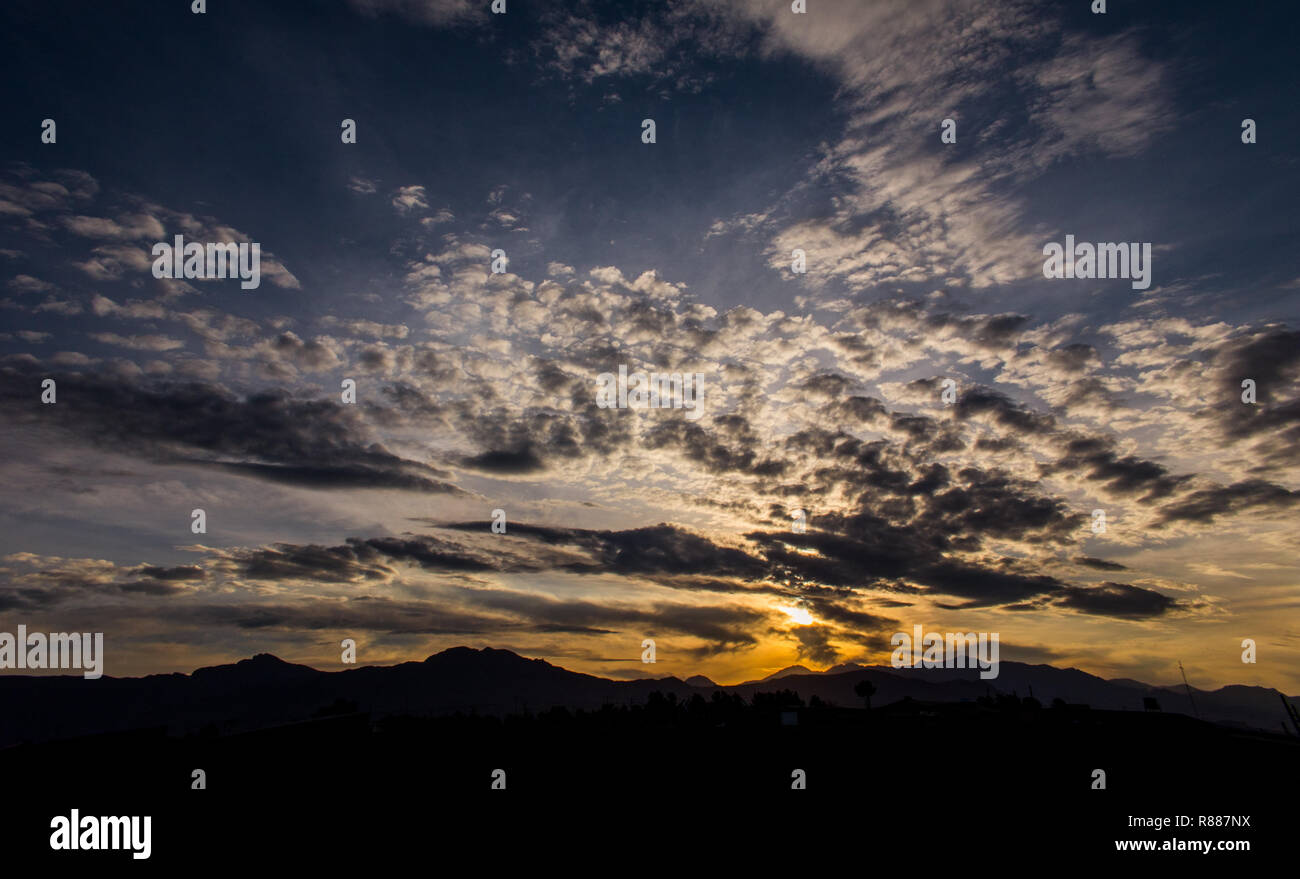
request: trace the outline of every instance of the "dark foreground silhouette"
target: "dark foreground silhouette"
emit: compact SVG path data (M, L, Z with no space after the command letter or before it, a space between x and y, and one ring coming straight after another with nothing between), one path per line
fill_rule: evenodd
M579 710L640 704L656 691L684 700L719 689L749 699L756 692L783 688L842 707L864 705L856 686L867 682L875 689L874 704L882 705L908 698L931 702L971 702L994 695L1033 696L1046 705L1057 699L1098 709L1141 711L1150 703L1166 713L1179 713L1238 728L1293 733L1280 692L1264 687L1230 686L1213 691L1192 690L1195 705L1184 688L1154 687L1133 680L1105 680L1078 670L1003 661L997 679L981 680L977 669L900 669L852 666L842 671L815 673L796 667L751 683L722 688L699 676L683 681L673 677L619 681L578 673L504 650L457 647L421 660L390 666L347 667L327 673L263 654L233 664L197 669L194 673L86 680L78 676L0 675L0 746L164 726L171 735L244 732L307 719L336 702L353 703L376 719L392 715L442 716L460 712L499 716L535 712L558 706Z
M321 702L304 694L321 673L267 661L217 672L228 690L217 708L230 722L180 730L167 726L2 748L0 815L8 853L29 857L131 861L127 853L50 852L50 818L77 807L83 815L152 815L154 863L249 862L269 851L286 864L350 854L416 853L432 866L460 856L538 865L559 854L631 847L645 871L690 841L776 857L870 849L869 862L961 867L1033 857L1059 863L1103 857L1178 870L1198 858L1220 869L1289 851L1300 772L1300 738L1235 729L1164 711L1107 710L990 691L965 703L889 698L861 675L842 706L798 693L788 676L744 689L643 682L616 692L632 699L590 708L558 707L487 714L470 709L434 716L374 707L402 691ZM513 657L469 652L453 654L464 693L495 693L491 668L500 663L520 676L516 692L537 695L538 683L573 673ZM1252 853L1115 853L1115 839L1249 840ZM1250 827L1134 828L1129 816L1249 816ZM239 732L238 704L250 717L277 692L289 714L314 704L302 719ZM1096 769L1105 772L1105 789L1094 789ZM204 772L205 789L194 789L196 768ZM203 704L183 708L204 718Z

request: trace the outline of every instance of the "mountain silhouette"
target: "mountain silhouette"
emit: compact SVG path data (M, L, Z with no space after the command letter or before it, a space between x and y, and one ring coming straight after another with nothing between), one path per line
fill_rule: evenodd
M813 670L801 665L792 665L766 676L758 681L747 681L746 684L759 683L759 682L776 680L793 675L800 675L817 674Z
M1035 698L1045 706L1058 699L1066 703L1106 710L1144 710L1144 697L1154 697L1163 712L1196 716L1214 723L1276 732L1287 725L1277 689L1233 684L1211 691L1192 688L1190 700L1184 686L1156 686L1129 679L1106 680L1078 669L1002 661L997 679L982 680L978 669L921 668L897 669L887 666L855 666L850 670L829 669L824 672L798 672L796 665L762 680L727 688L747 696L770 687L766 683L779 679L782 688L793 690L806 700L813 696L838 705L856 705L861 702L852 688L866 678L878 688L873 704L882 705L906 698L936 702L974 701L985 695L1010 694ZM1291 696L1290 701L1300 704L1300 697Z
M1073 669L1005 662L996 681L958 670L850 666L722 687L705 677L614 680L572 671L506 650L456 647L417 661L325 672L266 654L184 673L88 681L79 676L0 676L0 775L15 792L0 809L8 833L46 845L51 818L78 804L102 803L115 814L154 815L158 856L184 860L211 849L214 830L237 820L239 840L282 844L286 821L318 851L332 851L340 804L411 803L413 793L432 792L455 808L378 811L385 821L408 812L421 818L408 833L464 840L480 829L519 831L555 819L538 846L575 832L573 815L591 815L592 803L653 803L656 814L677 816L700 805L724 815L737 803L749 828L762 807L815 817L819 829L831 814L855 816L836 838L858 839L864 791L908 805L913 791L931 791L936 803L961 815L963 803L979 802L979 819L919 824L913 839L891 830L888 844L933 845L937 831L973 846L1060 857L1062 826L1098 851L1136 814L1215 814L1245 790L1250 797L1251 841L1288 843L1289 812L1268 807L1263 792L1300 786L1300 741L1277 728L1285 713L1275 690L1239 685L1193 694L1202 718L1222 717L1229 727L1183 714L1177 692L1128 680L1113 682ZM789 804L796 772L806 774L809 806ZM1242 832L1236 828L1196 828L1201 838ZM1098 768L1110 779L1106 792L1091 793ZM700 810L691 826L705 826L717 816ZM208 787L196 792L191 776L202 769ZM507 795L492 787L500 771L508 778ZM1153 693L1162 711L1142 710Z
M614 680L576 672L503 649L454 647L425 658L390 666L364 666L329 672L286 662L266 652L231 664L199 668L189 675L177 673L90 681L78 676L0 676L0 746L143 729L163 729L170 735L238 733L353 711L373 716L521 715L560 707L574 711L643 704L656 692L679 701L718 690L752 701L755 694L787 689L801 698L858 710L863 705L854 688L863 679L874 684L873 706L881 707L906 699L927 703L962 703L1000 695L1034 696L1044 707L1055 701L1107 710L1143 711L1145 697L1155 698L1164 713L1195 713L1184 688L1157 687L1126 679L1108 681L1077 669L1003 662L997 679L982 681L976 669L900 669L856 666L819 672L793 665L761 680L723 687L705 677ZM1209 722L1277 732L1286 719L1276 689L1236 684L1211 691L1193 690L1196 713Z
M684 681L687 685L700 688L719 688L717 684L706 676L697 674L688 678Z

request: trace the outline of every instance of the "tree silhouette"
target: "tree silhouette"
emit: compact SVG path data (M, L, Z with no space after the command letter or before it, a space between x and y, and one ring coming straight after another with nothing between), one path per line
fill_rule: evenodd
M864 699L865 707L870 711L871 705L871 697L876 691L876 687L868 680L865 679L858 682L854 688L854 692L860 697Z

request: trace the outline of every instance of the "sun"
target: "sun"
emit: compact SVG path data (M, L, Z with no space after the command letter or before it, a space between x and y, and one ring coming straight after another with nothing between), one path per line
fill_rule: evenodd
M791 621L797 625L809 625L814 622L813 618L807 609L800 607L781 607L780 609L787 614Z

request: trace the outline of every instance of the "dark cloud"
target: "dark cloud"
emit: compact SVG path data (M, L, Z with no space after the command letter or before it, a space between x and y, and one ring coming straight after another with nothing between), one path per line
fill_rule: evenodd
M842 627L841 637L855 641L865 646L883 649L887 647L891 635L898 630L899 620L848 607L837 598L812 596L804 598L815 617ZM896 602L876 602L894 606L906 606Z
M829 666L839 662L840 653L829 640L834 636L834 631L828 627L815 625L796 626L789 634L797 641L799 657L808 659L818 664Z
M1295 384L1300 377L1300 331L1292 330L1283 325L1274 324L1261 327L1246 335L1230 340L1211 353L1208 360L1219 374L1223 393L1232 404L1239 405L1242 379L1255 380L1258 402L1281 402L1283 394L1295 394Z
M176 580L184 581L204 579L207 575L206 570L200 566L186 566L164 567L144 565L136 569L135 573L156 579L169 581Z
M838 418L846 418L856 422L871 424L888 415L888 410L884 403L877 398L864 396L850 396L833 404L827 408L828 413Z
M620 531L601 531L512 524L509 531L512 535L528 537L553 546L574 546L585 550L593 557L591 562L564 564L567 569L579 572L615 572L630 575L675 575L750 578L762 578L769 568L762 561L739 549L720 546L706 537L663 523L650 527ZM453 523L446 527L462 530L476 530L486 527L485 523Z
M357 539L341 546L279 544L253 549L238 549L227 551L218 566L248 579L261 580L304 579L342 583L382 582L391 579L395 572L394 568L382 563L380 553Z
M800 383L798 387L803 391L832 398L837 398L857 384L855 380L836 373L823 373L812 376Z
M1045 475L1065 470L1079 472L1087 479L1103 483L1107 489L1118 494L1139 496L1140 500L1149 502L1167 497L1185 486L1192 477L1188 475L1174 476L1161 464L1131 456L1120 456L1115 449L1115 441L1109 437L1089 436L1070 434L1065 441L1064 453L1055 463L1041 467Z
M1300 467L1300 332L1280 325L1269 325L1241 337L1230 340L1206 357L1216 374L1219 387L1219 402L1198 413L1203 418L1211 420L1219 430L1226 446L1249 440L1249 453L1257 462L1253 470L1258 473ZM1256 386L1256 402L1250 405L1241 401L1242 381L1252 379Z
M1090 614L1135 618L1144 618L1160 616L1181 608L1182 604L1174 599L1155 591L1127 584L1105 582L1096 587L1068 586L1063 589L1063 595L1057 600L1059 605Z
M113 590L125 594L140 594L154 596L172 595L183 591L184 587L178 586L170 583L151 580L141 580L143 581L126 582L114 585Z
M316 489L367 489L382 488L464 495L466 493L453 484L430 479L416 474L397 471L379 473L374 467L341 465L333 466L298 466L242 462L238 463L201 461L191 459L191 463L220 468L231 472L292 486Z
M502 411L475 412L465 411L458 413L457 424L481 451L456 458L457 465L490 473L523 474L543 471L552 460L576 460L591 456L608 456L624 448L631 440L630 428L618 419L630 413L625 410L603 410L596 408L592 395L581 399L586 408L581 416L555 411L537 411L514 417Z
M393 563L410 563L430 571L465 572L528 569L508 563L504 558L487 558L462 545L430 535L400 537L349 538L345 544L333 546L278 544L266 547L226 551L223 566L243 577L262 580L303 579L343 583L388 582L398 573Z
M500 557L490 560L474 555L460 545L431 536L410 536L401 538L374 538L363 541L349 540L351 544L373 550L395 561L412 562L428 570L449 571L524 570L520 566L510 564Z
M152 577L147 572L149 568L119 571L119 576L108 579L91 575L74 567L69 569L40 569L24 574L10 574L10 581L0 586L0 611L13 610L32 612L45 610L79 599L141 595L148 596L168 596L185 592L187 588L175 581L199 579L185 569L151 569L165 572L168 576ZM138 579L142 575L147 579Z
M1160 513L1160 523L1179 521L1210 523L1218 516L1253 508L1272 510L1288 509L1300 501L1300 491L1292 491L1274 483L1256 479L1238 482L1231 485L1199 490L1192 492L1177 502L1162 509Z
M1091 345L1079 343L1072 343L1048 350L1046 354L1046 360L1061 374L1084 374L1090 365L1094 365L1100 361L1096 349Z
M198 382L143 385L111 376L77 372L49 373L6 367L0 389L0 406L14 424L58 426L86 443L164 463L188 462L214 466L256 478L315 488L367 487L455 493L461 490L441 480L449 474L390 453L373 438L355 408L329 401L298 399L277 391L239 397L218 386ZM40 404L41 380L48 377L57 380L58 403L51 405Z
M524 627L541 631L579 631L632 632L638 645L642 637L655 637L667 632L689 635L707 641L709 646L696 650L697 655L706 655L755 645L758 625L765 619L765 614L752 608L736 605L703 606L659 602L646 607L606 603L587 600L563 600L535 594L501 590L460 590L459 595L474 606L518 618Z
M1044 435L1052 433L1056 428L1056 420L1052 416L1033 412L1014 402L1004 395L986 388L972 388L961 393L958 397L954 410L957 417L964 420L977 416L987 416L997 425L1019 434Z
M461 465L467 468L502 474L520 474L533 473L544 469L545 465L538 450L531 445L509 450L493 450L460 459Z
M1023 575L960 562L940 562L925 569L915 578L937 591L969 599L964 606L975 607L1017 601L1057 592L1066 586L1062 582L1048 575Z
M1002 350L1013 346L1020 333L1030 323L1027 316L1016 314L1004 314L988 316L962 316L944 313L925 315L924 324L932 329L956 329L962 338L968 339L980 347L991 350Z
M698 424L694 424L682 418L675 418L658 424L647 433L644 444L651 449L672 448L678 450L697 464L712 473L738 472L767 477L780 476L789 470L790 463L761 453L757 436L747 434L731 438L728 443Z
M1085 556L1075 556L1072 560L1075 564L1099 570L1114 571L1127 570L1126 566L1119 563L1098 558Z

